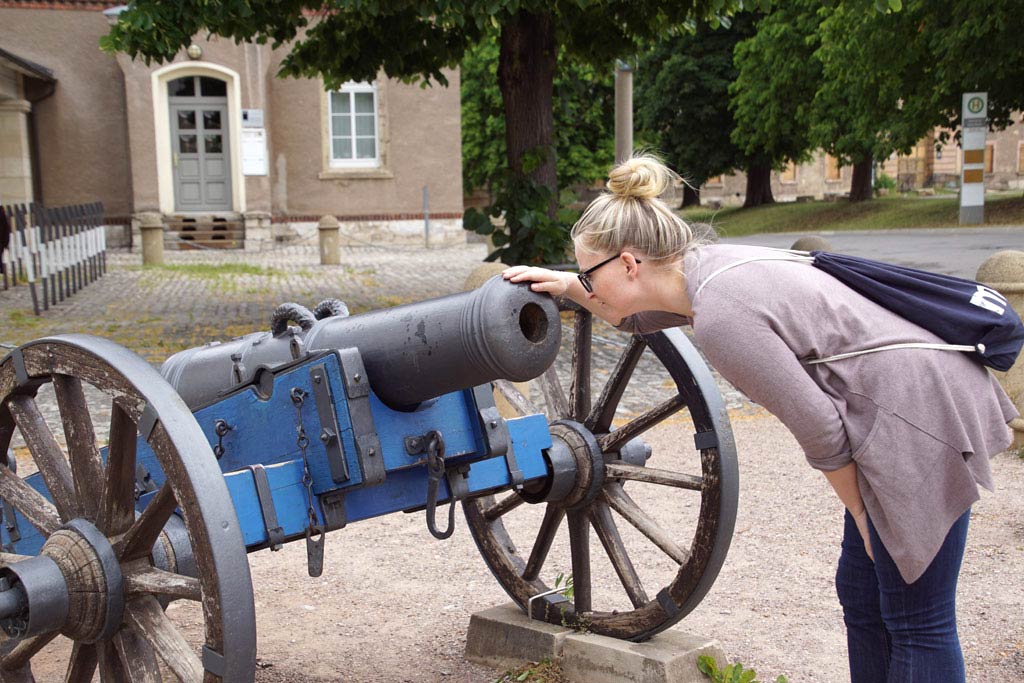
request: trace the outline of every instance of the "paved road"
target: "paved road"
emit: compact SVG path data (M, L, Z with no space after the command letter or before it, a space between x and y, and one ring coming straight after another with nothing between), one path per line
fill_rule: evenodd
M978 268L987 257L997 251L1009 249L1024 250L1024 226L959 229L926 229L823 232L817 233L830 242L834 251L967 278L975 279ZM810 233L775 233L723 239L722 242L789 248L796 239Z

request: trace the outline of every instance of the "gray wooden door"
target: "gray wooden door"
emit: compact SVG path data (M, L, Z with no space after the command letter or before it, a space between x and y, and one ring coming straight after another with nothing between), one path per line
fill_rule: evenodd
M175 193L175 210L180 211L225 211L231 209L232 201L227 106L214 101L206 102L197 97L194 102L170 104L173 173Z

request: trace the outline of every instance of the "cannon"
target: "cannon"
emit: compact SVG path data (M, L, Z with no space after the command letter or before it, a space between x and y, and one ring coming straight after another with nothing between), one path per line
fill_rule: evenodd
M332 299L312 311L291 303L275 310L270 330L179 352L158 371L131 351L98 337L66 335L38 339L13 350L0 361L0 457L19 433L28 456L6 458L0 470L0 626L8 636L0 645L0 681L33 681L32 662L55 638L67 639L65 681L91 681L98 668L104 680L252 682L256 657L255 608L247 554L304 540L309 575L321 575L326 534L367 518L401 511L424 514L429 533L442 540L452 533L457 502L483 559L504 591L531 617L633 641L646 639L683 619L706 595L724 562L734 526L738 492L735 448L724 404L705 362L679 330L595 340L590 312L495 277L478 290L354 316ZM667 420L692 433L693 442L650 441ZM573 590L569 591L547 561L552 552L568 554ZM183 600L191 620L166 608ZM533 393L514 383L536 379ZM53 403L60 420L43 408Z

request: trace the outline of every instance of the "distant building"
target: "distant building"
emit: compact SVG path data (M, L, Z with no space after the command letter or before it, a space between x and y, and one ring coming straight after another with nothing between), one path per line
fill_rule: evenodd
M424 240L425 208L429 215L432 243L463 241L459 72L446 72L450 87L407 85L382 76L371 83L349 83L336 92L325 92L320 80L275 78L287 49L198 36L193 46L162 66L100 52L98 45L120 3L100 0L0 0L0 204L40 201L49 206L102 200L108 214L136 222L143 212L158 212L171 229L187 232L220 229L248 248L266 248L276 240L313 237L317 219L329 213L341 220L343 234L374 243Z
M933 187L958 189L963 155L953 139L938 144L939 130L933 130L907 155L892 154L885 162L876 165L876 173L884 173L896 181L898 191L909 191ZM771 183L775 201L795 201L799 199L827 199L849 195L853 169L849 166L840 167L835 158L818 150L806 164L790 164L781 172L773 172ZM1015 124L1002 131L988 133L985 157L985 182L987 190L1024 190L1024 116L1020 116ZM741 205L745 199L746 177L742 171L710 179L700 188L701 204Z

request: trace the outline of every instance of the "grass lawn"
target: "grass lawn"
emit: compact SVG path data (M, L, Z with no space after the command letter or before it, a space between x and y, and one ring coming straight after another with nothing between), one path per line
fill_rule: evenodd
M710 223L723 236L733 237L766 232L813 232L831 230L860 230L902 228L957 227L959 211L958 198L954 197L886 197L853 204L845 200L798 203L781 203L749 209L737 208L709 209L705 207L690 207L679 212L686 221ZM986 225L1024 225L1024 199L1019 192L1011 195L987 196L985 210Z

